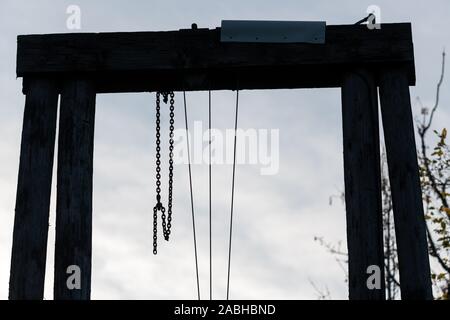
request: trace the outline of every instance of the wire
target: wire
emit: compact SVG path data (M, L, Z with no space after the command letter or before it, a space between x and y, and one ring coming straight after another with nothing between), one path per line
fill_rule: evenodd
M376 18L374 14L372 13L369 14L364 18L356 22L355 25L358 25L363 24L363 23L368 21L371 17L372 15L374 18L375 19ZM372 21L375 22L375 21L376 20Z
M188 123L185 91L183 91L184 105L185 118L186 136L187 145L188 163L189 177L190 187L191 209L192 215L193 237L194 244L195 260L196 274L197 286L198 300L200 300L200 291L199 274L198 263L197 246L196 235L195 222L194 205L193 192L192 179L191 168L190 151L189 136Z
M211 92L209 89L209 102L208 106L209 124L209 241L210 269L210 300L212 300L212 185L211 187L212 181L212 174L211 159L212 161L211 144L212 140L211 139Z
M230 224L229 239L228 262L227 286L227 290L226 299L229 300L230 277L231 258L232 240L233 215L234 201L235 178L236 156L237 134L238 111L239 101L239 91L237 88L236 93L236 99L235 122L235 127L234 146L233 165L232 178L232 182L231 203Z

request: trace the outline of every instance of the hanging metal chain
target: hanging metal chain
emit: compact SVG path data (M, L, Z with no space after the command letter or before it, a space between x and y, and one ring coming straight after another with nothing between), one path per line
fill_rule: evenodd
M157 254L157 214L158 210L162 211L163 207L161 201L161 195L160 197L161 189L161 157L160 150L161 152L160 141L160 94L158 91L156 94L156 198L157 202L153 210L153 254Z
M170 123L169 130L169 174L168 199L168 203L167 208L168 206L167 229L165 223L165 216L163 212L163 229L165 240L168 241L171 232L172 210L172 204L173 196L172 198L173 188L173 161L174 139L173 141L174 133L174 93L170 91L170 116L169 125Z
M174 133L174 92L157 92L156 95L156 198L157 202L153 210L153 253L157 255L157 221L158 211L162 212L161 213L163 232L164 237L168 242L171 229L172 214L173 172L173 161L174 139L173 141ZM165 208L161 202L161 155L160 112L160 96L163 95L163 102L168 103L168 98L170 95L170 117L169 140L169 181L168 204L168 211L167 222L166 219Z

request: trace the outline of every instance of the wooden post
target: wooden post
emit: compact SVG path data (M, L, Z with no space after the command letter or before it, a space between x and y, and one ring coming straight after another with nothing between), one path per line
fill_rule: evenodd
M378 124L378 109L376 85L370 73L362 70L356 70L344 75L342 91L343 136L344 144L344 167L347 226L347 237L349 260L349 299L354 300L365 299L385 300L384 265L382 219L381 188L379 129ZM370 265L379 266L380 275L380 289L368 289L367 280L372 273L367 273Z
M95 87L89 80L67 80L62 89L61 98L58 155L57 202L56 231L55 264L54 298L68 300L90 300L91 272L92 222L92 195L93 153L95 107ZM69 266L74 266L81 271L81 288L70 289L67 284L69 276L77 274L75 270L68 270ZM75 278L69 281L73 286Z
M390 70L383 73L380 80L380 97L386 148L391 188L399 264L401 295L403 299L432 299L432 294L426 233L418 166L408 82L407 76L403 70Z
M9 294L9 299L43 299L48 231L48 225L55 138L58 94L56 86L53 81L45 79L24 79L26 99L23 122L21 149L15 212Z

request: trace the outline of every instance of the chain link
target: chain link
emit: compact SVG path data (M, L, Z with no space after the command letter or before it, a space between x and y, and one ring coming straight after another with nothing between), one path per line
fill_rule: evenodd
M157 92L156 95L156 198L157 202L153 210L153 253L157 254L157 212L161 210L161 214L163 233L165 240L168 241L171 232L173 189L173 161L174 139L173 141L174 133L174 92ZM168 103L168 98L170 95L170 104L169 111L170 109L169 143L169 169L168 202L168 209L167 220L166 217L166 210L161 201L161 144L160 137L161 139L160 128L160 96L163 95L163 102Z

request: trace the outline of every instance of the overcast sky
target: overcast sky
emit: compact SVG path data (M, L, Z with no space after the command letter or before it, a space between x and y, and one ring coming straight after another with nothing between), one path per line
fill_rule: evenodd
M344 273L331 255L314 240L314 236L323 236L330 242L342 241L345 249L345 206L337 199L329 206L329 197L343 191L343 172L340 93L338 89L304 90L243 91L240 95L239 128L280 129L280 169L277 175L261 175L259 165L238 165L236 175L235 220L230 297L234 299L316 299L316 293L310 282L321 288L328 287L333 299L347 299ZM415 116L421 109L414 101L418 95L426 106L433 104L436 82L439 75L441 53L444 47L450 48L449 0L431 1L305 1L298 0L256 1L229 0L155 1L46 1L2 0L0 5L0 299L7 299L15 200L24 98L21 92L21 80L15 77L16 36L20 34L73 32L66 28L66 6L76 3L81 9L81 32L176 30L189 27L195 21L199 27L216 28L223 19L324 20L329 24L351 24L365 16L367 7L372 4L380 6L382 22L412 22L418 86L411 88ZM187 165L175 166L173 236L169 243L160 243L158 256L152 254L152 208L154 204L154 93L97 95L94 166L93 245L92 299L196 299L196 289ZM225 298L231 174L231 165L217 165L213 167L214 298ZM193 170L202 298L208 297L208 173L206 165L194 165ZM233 127L235 92L221 91L213 93L213 126L222 130ZM53 185L45 295L46 299L52 299L55 213L55 185ZM207 92L187 94L190 121L203 121L203 127L207 126ZM437 130L450 123L450 102L448 78L442 89L441 104L434 126ZM182 95L176 93L175 127L183 128ZM163 161L163 197L165 193L167 164ZM164 107L163 121L167 120Z

